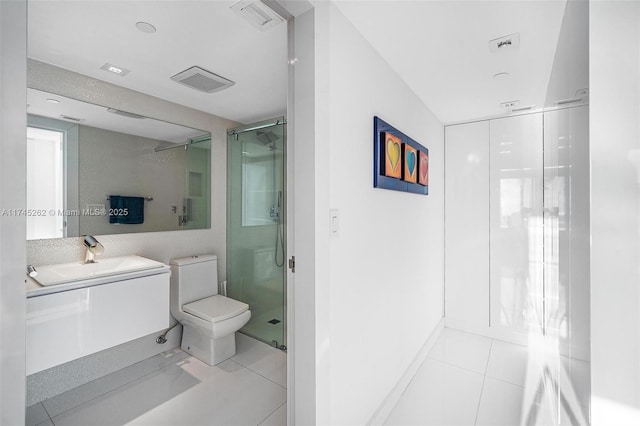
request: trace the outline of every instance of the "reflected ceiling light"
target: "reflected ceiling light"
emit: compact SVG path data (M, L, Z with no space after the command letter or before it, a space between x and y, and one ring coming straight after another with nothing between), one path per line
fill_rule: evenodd
M147 22L141 21L140 21L135 24L138 30L142 31L142 32L150 34L154 33L157 31L155 27L151 24Z
M65 120L76 122L82 122L86 120L81 118L62 114L64 115L60 115L60 119L61 118Z
M233 11L246 20L252 25L261 30L264 31L286 20L283 17L277 13L266 4L259 0L243 0L229 7L233 10Z
M124 68L109 63L105 63L104 65L100 67L100 69L122 76L124 76L130 72L131 71Z
M147 117L137 114L128 112L113 108L107 108L107 112L108 112L126 117L130 118L141 119L146 119Z
M46 101L51 103L58 104L60 103L60 101L56 99L51 98L47 98Z

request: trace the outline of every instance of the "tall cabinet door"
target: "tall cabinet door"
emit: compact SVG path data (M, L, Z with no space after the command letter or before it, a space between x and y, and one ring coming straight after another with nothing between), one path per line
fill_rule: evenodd
M570 108L544 112L545 169L545 333L558 340L562 354L585 360L589 359L590 311L590 273L589 265L590 251L589 228L590 223L589 172L588 106Z
M479 332L486 332L489 322L489 121L446 126L445 163L446 176L445 183L445 314L448 326Z
M544 326L543 243L543 114L526 115L490 120L490 171L489 175L490 223L490 324L494 334L521 335L541 332Z

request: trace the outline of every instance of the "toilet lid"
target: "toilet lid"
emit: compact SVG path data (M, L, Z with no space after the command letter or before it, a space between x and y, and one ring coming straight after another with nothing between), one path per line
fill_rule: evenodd
M249 309L249 305L224 296L219 295L215 295L210 297L186 304L183 306L183 310L186 312L201 318L214 323L228 319L238 315Z

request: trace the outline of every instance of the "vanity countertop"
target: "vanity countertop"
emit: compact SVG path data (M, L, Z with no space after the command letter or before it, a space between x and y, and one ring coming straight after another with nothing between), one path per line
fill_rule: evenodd
M95 272L92 271L85 276L71 278L67 279L61 278L61 282L47 285L42 285L35 279L27 276L26 283L26 294L27 298L62 292L77 289L100 285L143 277L161 274L170 273L170 267L160 262L159 262L137 256L127 256L119 258L105 258L104 261L112 261L122 260L128 258L147 261L147 267L142 269L119 271L110 271L109 273ZM67 268L81 267L82 262L74 262L74 263L55 265L44 265L36 268L44 274L51 274L51 271L59 268L63 270Z

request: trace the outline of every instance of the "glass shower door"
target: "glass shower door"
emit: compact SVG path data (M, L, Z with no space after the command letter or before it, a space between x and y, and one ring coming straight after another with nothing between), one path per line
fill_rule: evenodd
M187 229L201 229L210 227L210 196L211 192L210 185L210 180L211 171L209 158L211 158L211 138L208 136L193 141L186 152L186 196L184 200L182 213L184 225Z
M239 331L282 349L286 349L285 240L285 184L284 165L285 130L284 119L278 119L230 130L228 134L227 173L228 212L227 221L227 296L249 304L252 315L248 324Z

